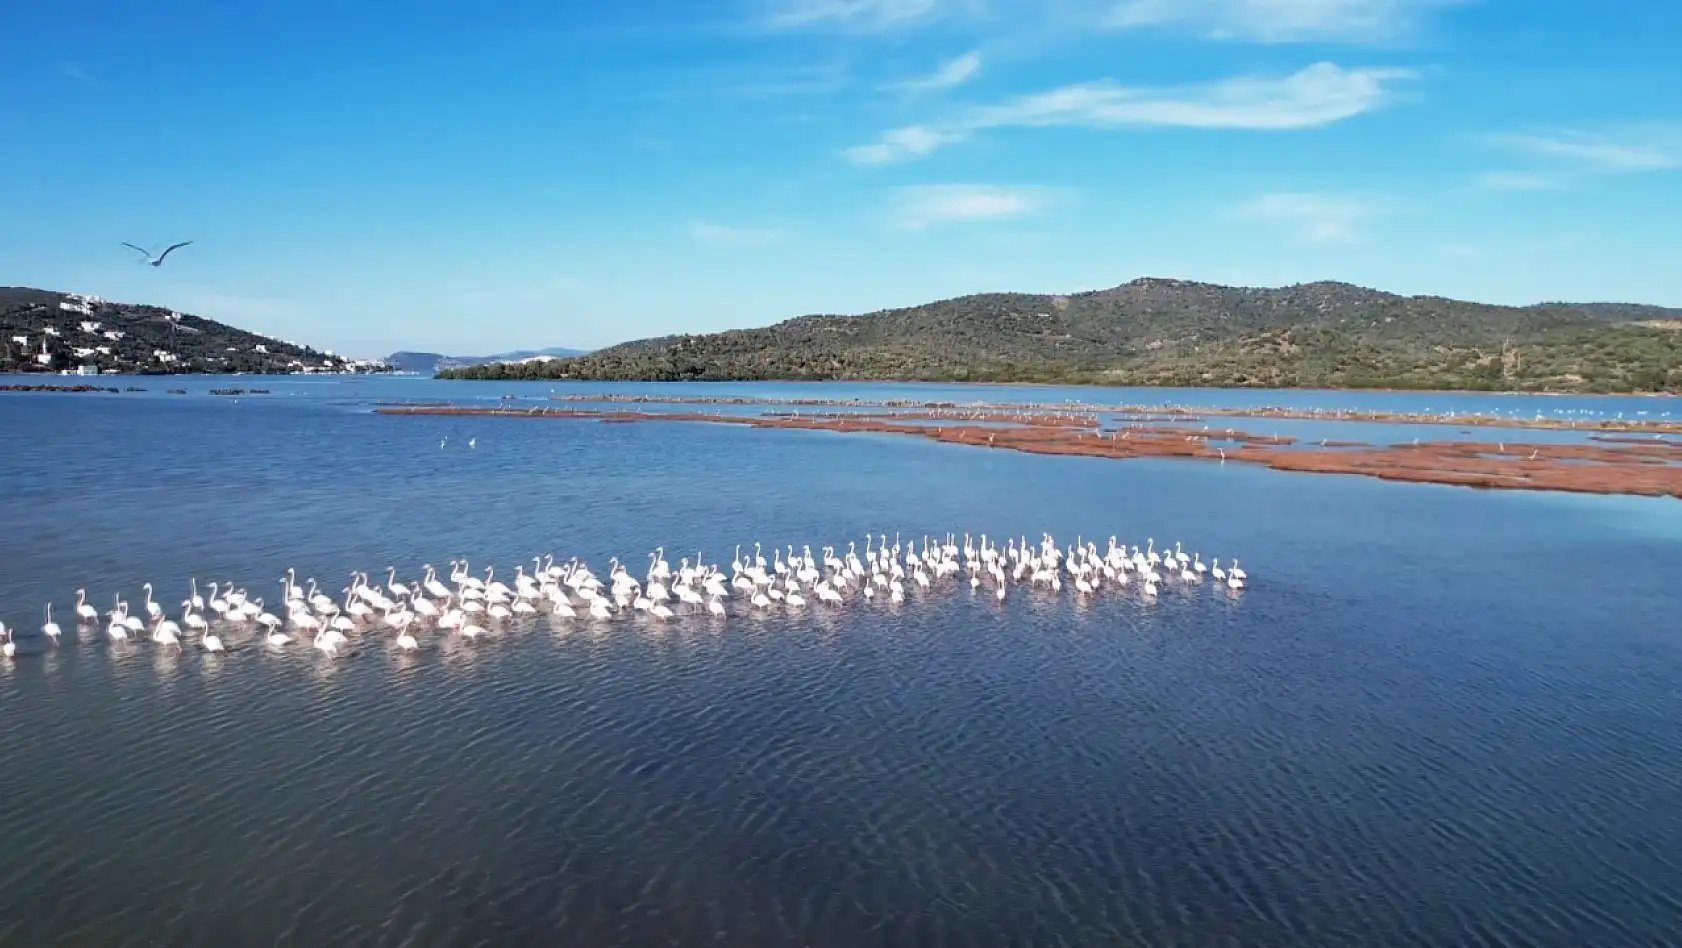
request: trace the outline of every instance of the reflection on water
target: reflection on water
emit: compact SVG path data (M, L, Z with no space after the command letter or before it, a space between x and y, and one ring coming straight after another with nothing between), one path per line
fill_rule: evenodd
M1675 502L1492 493L1171 461L1112 462L967 450L928 442L721 427L392 419L325 404L345 387L315 379L258 399L72 396L0 397L8 510L0 545L0 618L18 621L21 661L0 665L0 793L9 813L0 863L4 944L717 945L1666 945L1682 925L1682 815L1681 641L1676 637L1678 539ZM727 564L737 542L775 547L950 531L1124 539L1243 559L1251 590L1166 587L1156 603L1128 593L986 596L961 587L835 611L554 626L542 619L472 643L426 634L412 656L376 634L332 660L298 643L276 652L232 633L224 656L107 641L101 627L47 649L30 622L50 595L66 610L78 585L98 604L154 581L160 602L179 602L192 575L270 592L287 565L324 580L394 564L405 578L458 555L507 569L538 553L640 562L657 545Z

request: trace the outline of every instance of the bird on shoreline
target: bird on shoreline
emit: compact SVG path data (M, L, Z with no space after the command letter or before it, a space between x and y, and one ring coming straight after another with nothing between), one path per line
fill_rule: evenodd
M194 242L190 240L170 245L161 252L155 255L150 251L142 247L123 241L122 245L141 253L146 258L142 261L153 267L160 267L169 254L177 249L190 245Z

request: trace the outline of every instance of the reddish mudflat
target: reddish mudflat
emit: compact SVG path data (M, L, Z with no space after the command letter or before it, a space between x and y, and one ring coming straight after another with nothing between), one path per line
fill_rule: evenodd
M1218 430L1167 425L1143 425L1105 430L1091 414L1043 410L1011 412L998 407L970 410L755 415L623 410L434 406L383 406L378 413L400 415L496 416L559 419L592 419L611 423L698 422L856 433L884 433L923 437L943 442L1033 453L1113 458L1174 457L1263 464L1274 469L1309 473L1354 474L1393 480L1489 488L1682 497L1682 441L1602 438L1593 444L1543 444L1440 441L1405 445L1381 445L1329 440L1302 447L1294 438L1253 434L1233 429Z
M1682 420L1655 419L1522 417L1486 414L1262 407L1236 407L1076 403L978 402L972 403L903 399L881 400L800 398L782 399L742 396L594 395L566 394L548 396L551 401L630 404L662 404L884 409L900 412L918 410L937 412L944 417L961 417L976 413L1014 413L1029 412L1061 416L1077 414L1118 414L1158 420L1192 421L1208 417L1251 418L1445 425L1525 429L1660 433L1682 434Z

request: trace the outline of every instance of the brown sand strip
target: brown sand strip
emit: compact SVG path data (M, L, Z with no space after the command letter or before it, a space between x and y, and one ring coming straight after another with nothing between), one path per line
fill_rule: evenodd
M975 411L1132 414L1159 417L1200 417L1269 418L1326 421L1354 421L1549 430L1624 431L1682 434L1682 420L1604 418L1576 420L1493 415L1286 408L1282 407L1229 407L1153 405L1114 405L1059 402L1037 403L999 402L956 403L951 401L832 399L780 399L740 396L733 397L559 394L547 396L550 400L568 402L753 406L837 407L941 410L962 413Z
M1073 419L1057 425L1040 413L987 412L990 425L941 417L938 425L916 412L909 415L918 423L902 423L906 416L833 414L761 416L717 413L498 407L389 406L376 409L381 414L492 416L562 419L589 419L617 423L657 421L717 423L854 433L885 433L923 437L942 442L1042 454L1122 458L1155 457L1189 458L1262 464L1278 470L1309 473L1354 474L1390 480L1490 488L1682 497L1682 455L1671 443L1609 443L1557 445L1449 441L1387 446L1339 442L1339 451L1296 447L1293 439L1247 433L1233 429L1205 430L1171 426L1141 426L1105 431Z

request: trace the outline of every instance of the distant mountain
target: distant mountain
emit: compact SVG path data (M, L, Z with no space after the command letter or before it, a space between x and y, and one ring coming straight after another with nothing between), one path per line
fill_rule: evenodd
M113 302L87 295L18 287L0 287L0 373L76 371L107 374L223 374L240 372L255 374L291 374L313 372L384 371L383 363L354 361L328 352L232 327L209 319L154 306Z
M586 350L558 347L552 347L536 350L520 350L484 357L479 361L519 361L545 357L562 358L574 357L586 354L591 350Z
M1173 279L1143 278L1114 288L1064 295L982 294L856 316L812 315L761 328L641 340L547 363L485 364L451 371L449 377L632 380L722 380L801 379L1080 383L1135 385L1586 391L1682 390L1682 324L1677 311L1631 304L1546 304L1512 307L1423 296L1408 297L1338 282L1320 282L1277 288L1228 287Z
M397 352L387 357L385 361L399 371L431 374L440 371L492 362L517 362L536 359L568 358L586 354L588 350L554 347L536 350L520 350L486 356L451 356L428 352Z

